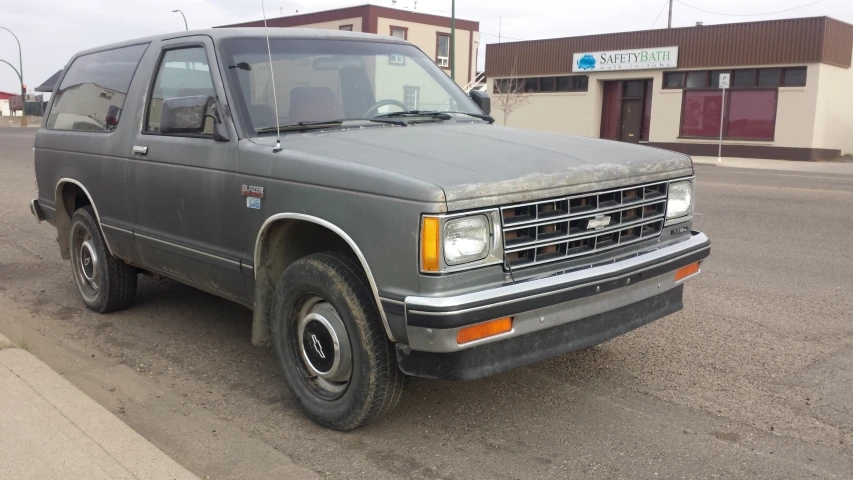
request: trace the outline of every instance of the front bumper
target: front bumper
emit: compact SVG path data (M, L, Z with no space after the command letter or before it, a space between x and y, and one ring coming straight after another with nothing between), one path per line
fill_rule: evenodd
M694 232L688 240L603 265L477 292L449 297L407 297L404 306L409 344L397 346L399 367L407 374L450 379L472 379L504 371L567 352L595 345L681 309L682 280L676 281L672 272L687 265L703 261L710 254L710 241L704 233ZM473 324L507 316L513 317L512 331L460 345L456 339L460 329Z

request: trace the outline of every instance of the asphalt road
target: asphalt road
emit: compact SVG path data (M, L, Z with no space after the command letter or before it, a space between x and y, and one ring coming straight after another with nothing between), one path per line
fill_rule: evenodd
M481 381L462 383L412 379L399 408L383 421L347 434L322 429L303 418L285 388L271 350L250 346L250 312L243 307L170 281L154 282L142 276L134 308L105 316L85 310L72 281L69 264L60 259L52 226L35 224L25 203L36 194L32 178L32 129L0 128L0 332L27 348L187 468L203 478L220 479L284 477L494 479L543 478L852 478L853 470L853 176L748 170L697 165L698 226L714 243L702 276L687 286L684 310L605 344Z

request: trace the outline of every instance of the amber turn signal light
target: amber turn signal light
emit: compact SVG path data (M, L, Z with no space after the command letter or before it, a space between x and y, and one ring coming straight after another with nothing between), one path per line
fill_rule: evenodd
M675 281L679 281L692 275L699 271L699 264L698 262L679 268L675 273Z
M439 257L439 219L432 217L423 217L421 244L422 268L425 271L439 271L440 266Z
M460 329L457 335L457 343L462 344L507 332L512 329L512 317L506 317L489 321L473 325Z

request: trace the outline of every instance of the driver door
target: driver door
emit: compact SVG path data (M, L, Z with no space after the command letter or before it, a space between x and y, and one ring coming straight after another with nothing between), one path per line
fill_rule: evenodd
M213 118L208 117L203 133L187 134L162 134L159 129L163 102L167 99L203 95L211 96L223 106L225 97L217 69L213 43L208 36L196 36L161 42L159 58L152 74L141 128L133 144L128 178L131 192L134 220L134 237L145 266L203 289L212 290L234 299L246 299L246 294L238 250L241 239L237 207L242 199L236 176L237 139L232 125L226 125L230 140L216 141L213 135ZM225 115L219 115L222 122L229 122Z

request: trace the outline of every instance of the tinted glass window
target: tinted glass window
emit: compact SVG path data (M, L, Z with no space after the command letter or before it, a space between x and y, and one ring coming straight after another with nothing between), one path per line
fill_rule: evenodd
M539 79L537 78L527 78L526 81L525 86L525 90L528 92L538 92L539 90Z
M722 95L717 91L684 91L680 136L685 137L714 137L719 136L722 107Z
M92 131L113 131L117 126L129 87L137 66L148 44L120 48L86 55L76 58L69 68L59 88L47 121L47 128L61 130Z
M771 140L774 136L777 101L777 94L776 89L770 90L735 90L731 92L728 109L726 116L728 117L726 137L732 138L755 139Z
M796 67L794 68L786 68L784 71L783 86L806 86L806 67Z
M558 77L558 91L572 91L572 83L573 77Z
M694 72L686 72L686 83L685 88L703 88L707 87L707 71L696 71Z
M781 69L776 68L774 69L762 69L758 71L758 86L767 87L778 87L781 83Z
M574 80L573 90L578 91L587 91L588 87L588 76L584 75L572 77Z
M642 97L644 92L645 85L645 81L628 81L624 83L624 90L623 97Z
M551 92L555 91L555 77L543 77L541 80L541 90L544 92Z
M159 132L160 121L163 103L167 99L202 95L215 97L215 92L204 48L196 47L168 51L164 54L158 69L157 75L149 104L145 132ZM212 118L206 118L204 134L212 134L213 128Z
M682 72L668 72L664 74L664 88L683 88L683 78L684 76Z
M743 70L738 70L734 71L732 82L732 87L750 87L755 86L755 69L747 69Z

